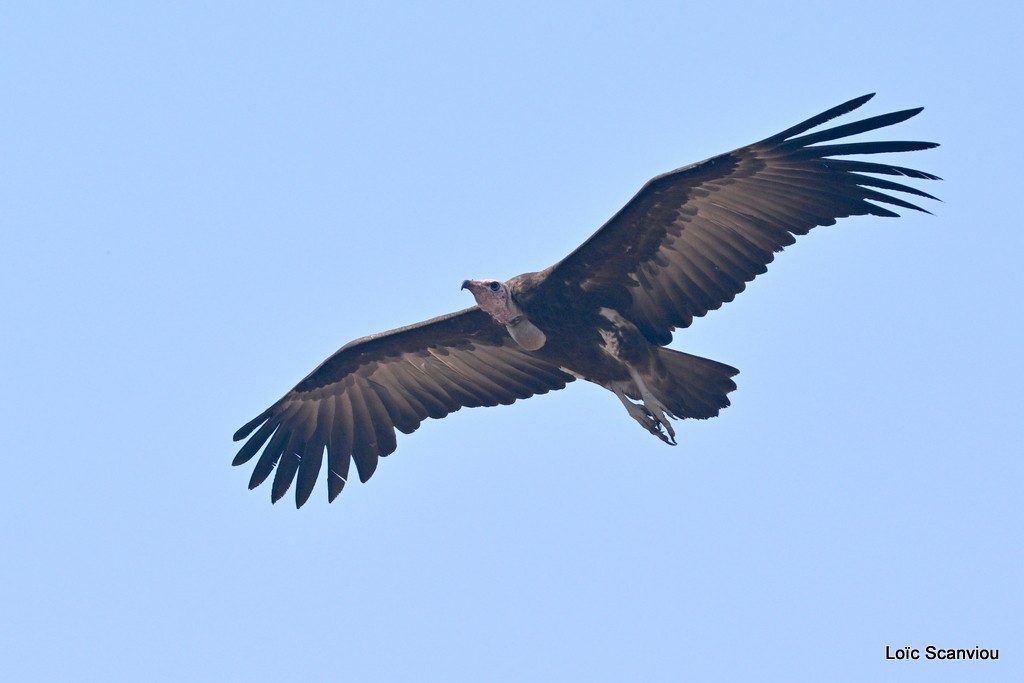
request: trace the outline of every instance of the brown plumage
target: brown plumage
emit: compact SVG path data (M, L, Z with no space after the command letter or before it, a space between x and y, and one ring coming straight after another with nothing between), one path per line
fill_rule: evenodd
M373 475L378 459L396 450L396 430L411 434L426 417L440 418L463 407L492 406L559 389L579 377L613 390L633 418L665 443L676 443L670 418L709 418L728 405L735 368L663 347L672 340L672 331L732 300L795 236L850 215L898 216L876 202L917 210L924 210L885 191L935 198L917 189L877 175L937 180L931 174L888 164L836 158L849 155L922 150L938 145L926 142L831 142L901 122L922 111L913 109L878 116L809 134L803 133L860 106L873 96L868 95L847 102L762 141L653 178L616 215L565 259L541 272L524 274L508 280L466 280L479 306L351 342L330 357L285 396L235 433L234 440L249 438L234 459L235 466L247 462L263 449L249 482L252 489L276 470L270 496L278 501L295 480L297 506L308 500L327 453L327 495L332 501L344 487L352 460L362 481Z

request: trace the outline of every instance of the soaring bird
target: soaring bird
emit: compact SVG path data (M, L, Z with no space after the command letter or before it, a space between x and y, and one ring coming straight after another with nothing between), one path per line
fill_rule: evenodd
M934 199L931 194L880 176L935 180L938 176L904 167L843 157L864 154L909 152L936 147L936 143L911 141L833 142L843 138L897 124L919 114L921 108L893 112L813 132L807 132L862 106L874 95L866 95L839 105L764 140L652 178L628 203L571 254L543 271L526 273L507 280L467 279L460 285L472 294L477 305L409 326L364 337L342 347L280 399L236 432L234 441L247 439L232 464L245 464L261 450L248 487L260 486L277 467L270 495L277 502L295 481L295 504L300 507L308 500L327 454L327 497L332 502L346 485L352 460L363 483L373 475L379 459L396 451L396 429L409 435L428 417L438 419L464 407L493 406L560 389L576 379L591 381L613 392L633 419L663 443L676 444L671 418L711 418L728 405L737 370L729 365L668 348L674 330L730 301L796 237L850 215L899 216L883 204L927 212L890 191Z

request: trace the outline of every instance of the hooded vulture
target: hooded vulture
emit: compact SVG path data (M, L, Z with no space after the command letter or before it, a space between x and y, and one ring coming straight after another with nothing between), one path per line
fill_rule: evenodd
M253 489L274 473L270 496L276 503L294 482L297 507L307 502L327 455L327 497L333 502L348 481L352 461L362 482L369 480L381 458L396 450L396 430L409 435L427 418L439 419L463 407L493 406L560 389L578 378L599 384L615 394L631 417L662 442L676 444L671 418L711 418L728 405L737 370L726 364L667 348L674 330L731 300L797 236L851 215L899 216L880 204L925 211L890 191L934 199L923 191L880 176L935 180L936 176L909 168L845 157L852 155L907 152L936 147L936 143L907 141L835 142L847 137L897 124L918 114L919 108L881 115L813 132L809 131L866 103L870 94L837 106L761 141L653 178L614 216L570 255L544 270L507 279L464 280L461 286L472 294L477 305L416 324L358 339L342 347L283 397L238 430L233 440L247 439L232 464L245 464L260 452L248 486Z

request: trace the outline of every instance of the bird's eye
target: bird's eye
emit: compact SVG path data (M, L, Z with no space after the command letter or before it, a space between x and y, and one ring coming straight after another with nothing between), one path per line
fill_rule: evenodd
M492 292L496 292L500 290L500 285L498 282L494 281L494 282L489 283L488 287Z

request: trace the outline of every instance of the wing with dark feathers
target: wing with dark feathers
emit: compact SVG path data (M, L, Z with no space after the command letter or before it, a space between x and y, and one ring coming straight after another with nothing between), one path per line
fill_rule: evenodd
M900 176L919 179L939 179L932 174L888 164L837 158L848 155L916 151L938 146L934 143L897 141L838 143L832 141L899 123L921 112L920 108L886 114L803 135L807 131L861 106L874 95L865 95L834 108L760 142L654 178L593 236L552 269L547 282L573 285L620 303L622 312L654 343L668 344L673 328L689 326L693 319L732 300L756 275L765 272L774 255L816 226L832 225L839 218L854 215L899 216L878 202L908 209L925 210L888 192L900 192L932 199L931 194L875 175Z
M328 465L328 498L333 501L345 485L352 460L362 481L368 481L379 460L396 449L396 430L410 434L427 418L441 418L463 407L492 406L562 388L574 378L536 355L521 350L502 327L476 306L414 325L352 341L330 357L285 396L234 434L235 442L249 437L233 461L234 466L249 461L263 448L250 479L249 489L263 483L276 468L271 494L276 503L296 480L296 506L304 505L314 487L326 450Z

